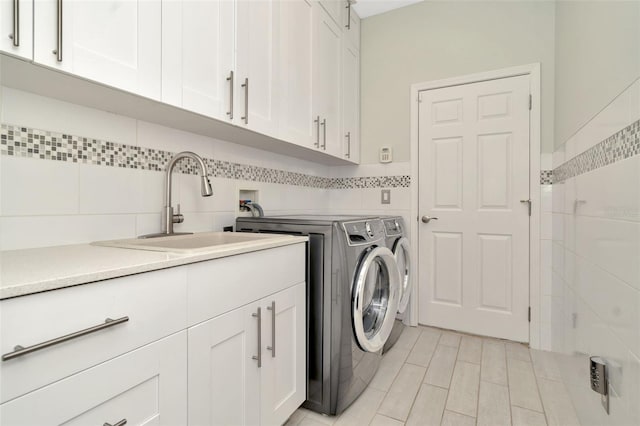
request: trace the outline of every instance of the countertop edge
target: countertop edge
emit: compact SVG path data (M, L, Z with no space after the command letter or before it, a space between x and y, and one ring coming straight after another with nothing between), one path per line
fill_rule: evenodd
M174 253L163 253L173 257L147 263L123 266L122 268L116 268L74 275L66 277L55 277L48 280L43 280L18 284L6 287L0 287L0 300L4 300L28 295L107 280L132 275L180 266L237 255L269 249L302 243L308 241L308 237L302 236L279 236L267 240L253 243L249 246L244 245L240 247L236 246L221 250L217 249L209 251L184 254ZM126 256L132 249L108 247L114 250L114 254ZM61 246L62 251L65 246Z

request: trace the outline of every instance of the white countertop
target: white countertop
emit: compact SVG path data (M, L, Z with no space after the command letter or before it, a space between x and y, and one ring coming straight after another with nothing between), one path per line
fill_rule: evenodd
M269 235L261 234L261 240L215 246L210 249L189 253L178 253L98 246L87 244L62 246L6 251L0 251L0 300L20 296L129 275L256 251L299 243L307 241L307 237L283 235Z

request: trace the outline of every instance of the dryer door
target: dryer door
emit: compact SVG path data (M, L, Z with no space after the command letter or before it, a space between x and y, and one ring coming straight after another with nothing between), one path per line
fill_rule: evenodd
M400 297L398 309L398 313L404 313L409 303L411 290L411 266L410 247L408 239L405 237L401 237L394 242L393 251L400 274Z
M376 352L382 349L391 332L398 307L400 286L400 275L392 252L385 247L375 247L366 252L356 272L352 296L352 320L356 341L362 350L370 352Z

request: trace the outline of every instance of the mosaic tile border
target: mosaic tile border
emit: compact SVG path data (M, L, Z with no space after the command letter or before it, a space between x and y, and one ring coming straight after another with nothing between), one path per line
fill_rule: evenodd
M640 154L640 119L626 127L582 153L564 163L553 170L553 184L562 183L571 178Z
M553 171L551 170L541 170L540 175L540 184L543 185L549 185L553 183Z
M175 153L151 148L122 144L114 142L35 129L15 125L1 124L0 129L0 155L97 165L155 171L163 171ZM411 179L409 175L395 176L340 178L330 178L276 169L205 158L205 162L213 177L290 185L324 189L381 188L409 187ZM188 160L179 162L175 170L184 174L197 174L197 166L195 162Z

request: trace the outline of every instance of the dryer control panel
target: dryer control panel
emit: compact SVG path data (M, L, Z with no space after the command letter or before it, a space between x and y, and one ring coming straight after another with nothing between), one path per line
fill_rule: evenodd
M353 246L372 243L383 239L385 236L384 226L381 220L377 219L369 220L351 222L344 222L343 227L346 234L349 245Z
M404 232L402 220L399 220L396 218L383 219L385 231L387 236L398 236L403 235Z

